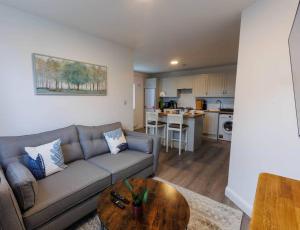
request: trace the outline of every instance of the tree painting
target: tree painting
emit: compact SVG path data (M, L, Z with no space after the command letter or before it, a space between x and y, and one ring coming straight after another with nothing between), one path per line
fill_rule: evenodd
M107 95L107 67L59 58L53 57L37 54L33 54L33 65L35 81L36 91L37 95Z

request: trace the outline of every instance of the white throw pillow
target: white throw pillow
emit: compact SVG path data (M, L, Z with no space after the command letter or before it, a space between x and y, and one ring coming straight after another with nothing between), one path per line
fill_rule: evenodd
M45 176L48 176L55 173L63 170L63 169L67 167L64 163L64 159L61 148L61 143L60 139L59 139L50 143L42 145L35 147L25 147L25 150L30 158L33 160L38 161L36 160L42 161Z
M119 127L118 129L104 133L105 138L108 144L111 154L116 154L127 149L128 147L125 137L121 129Z

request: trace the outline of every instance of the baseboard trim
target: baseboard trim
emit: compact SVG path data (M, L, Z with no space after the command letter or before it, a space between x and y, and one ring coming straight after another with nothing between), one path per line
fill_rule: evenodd
M252 209L252 205L251 205L247 202L234 191L229 187L227 186L225 190L225 195L234 203L245 213L250 217L251 217Z

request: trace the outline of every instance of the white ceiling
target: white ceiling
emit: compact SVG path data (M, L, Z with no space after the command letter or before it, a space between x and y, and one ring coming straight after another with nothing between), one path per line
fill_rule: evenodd
M92 34L118 43L134 49L134 70L145 72L162 72L179 69L213 66L236 63L237 59L240 17L241 11L256 0L41 0L0 0L0 2L20 9L36 15L41 16L65 25L73 27ZM175 58L181 60L181 65L174 67L169 66L170 60Z

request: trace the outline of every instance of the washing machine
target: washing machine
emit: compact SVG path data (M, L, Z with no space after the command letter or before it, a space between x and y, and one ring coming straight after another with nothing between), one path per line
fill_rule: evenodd
M227 141L231 141L232 132L233 118L233 114L220 114L219 117L219 126L218 139Z

